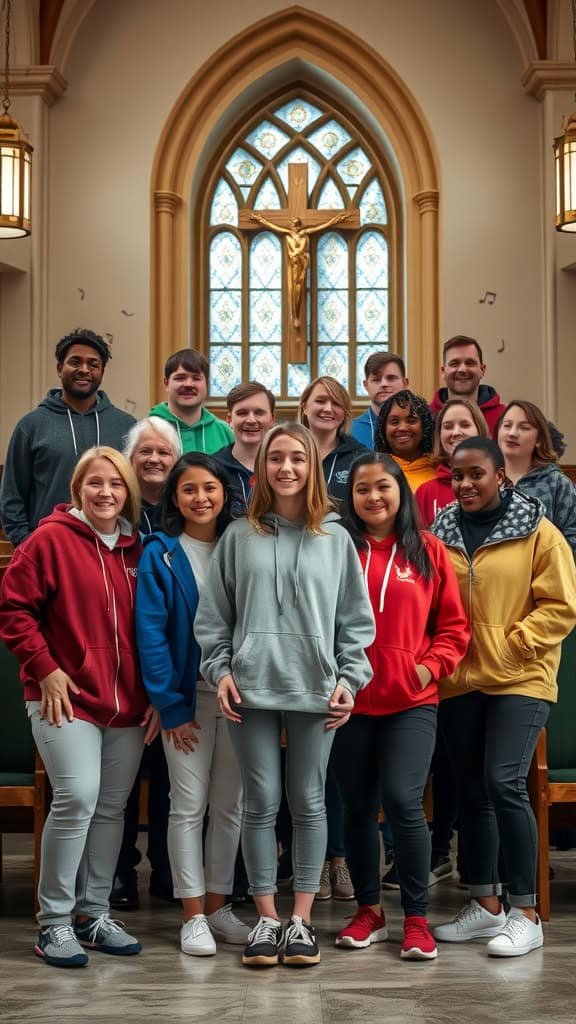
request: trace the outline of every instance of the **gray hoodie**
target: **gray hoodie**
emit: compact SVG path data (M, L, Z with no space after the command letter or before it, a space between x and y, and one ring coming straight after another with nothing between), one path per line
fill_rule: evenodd
M338 681L354 694L369 683L373 673L364 649L372 644L375 634L374 618L361 572L360 561L351 539L333 512L323 520L324 535L315 535L306 530L302 521L292 521L270 514L264 521L273 528L270 534L258 534L245 518L229 525L215 550L194 623L195 636L203 651L200 673L215 687L224 675L231 673L241 694L242 706L265 709L327 713L329 699Z
M515 487L523 493L540 499L544 506L546 516L562 533L570 545L576 559L576 489L573 483L563 472L557 463L552 463L547 465L535 467L517 481Z
M70 501L70 481L78 456L94 445L106 445L121 451L126 434L135 421L131 415L113 406L104 391L97 391L94 405L84 414L78 413L61 399L61 388L50 389L37 408L26 415L17 423L9 443L2 481L0 505L0 517L7 535L14 546L22 542L36 527L39 521L52 512L56 504Z

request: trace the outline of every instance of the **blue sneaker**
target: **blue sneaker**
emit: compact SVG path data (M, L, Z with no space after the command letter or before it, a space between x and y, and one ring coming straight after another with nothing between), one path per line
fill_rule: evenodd
M89 918L85 921L76 923L74 930L77 939L82 946L112 955L134 955L141 952L141 944L124 930L123 923L112 920L106 912L95 918Z
M88 957L80 945L71 926L62 924L40 928L37 942L34 947L35 954L44 960L47 965L58 967L84 967L88 962Z

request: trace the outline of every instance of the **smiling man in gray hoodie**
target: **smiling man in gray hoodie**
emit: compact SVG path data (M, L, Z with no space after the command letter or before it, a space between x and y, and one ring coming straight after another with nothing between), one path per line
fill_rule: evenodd
M70 497L70 482L77 459L86 450L95 445L107 445L122 451L124 436L135 421L131 415L113 406L104 392L99 390L105 367L111 356L110 349L104 339L91 330L79 328L58 341L55 352L61 387L51 389L36 409L26 415L17 423L9 443L3 475L0 502L0 516L5 532L14 546L20 544L36 527L41 518L51 513L57 503L66 502Z

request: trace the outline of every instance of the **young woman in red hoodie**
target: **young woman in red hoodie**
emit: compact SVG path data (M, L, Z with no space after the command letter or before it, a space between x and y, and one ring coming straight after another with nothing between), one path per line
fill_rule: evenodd
M452 485L452 471L450 465L450 459L457 445L466 437L476 436L491 437L490 430L482 412L476 404L464 398L449 399L437 414L435 426L432 458L436 466L436 478L420 485L415 492L415 499L421 514L422 524L427 528L432 524L438 511L455 500Z
M376 622L376 641L367 651L374 675L368 686L357 694L352 716L335 741L334 766L344 805L344 833L346 854L358 904L357 915L337 936L336 946L362 948L387 938L385 917L380 905L378 810L381 804L391 824L405 921L402 959L434 959L438 953L426 922L431 843L422 803L435 741L439 679L452 671L466 653L470 634L455 574L445 549L432 535L418 531L415 502L405 477L395 461L384 453L368 452L357 459L351 469L345 504L346 522L356 544Z
M150 704L140 678L134 628L134 597L141 542L135 526L140 514L140 492L131 464L114 448L91 448L79 458L71 482L72 505L59 505L18 548L4 576L0 604L0 636L17 658L34 739L45 765L54 796L42 837L42 858L38 896L40 929L34 952L51 967L84 967L88 958L82 947L122 956L140 953L140 943L109 917L109 897L122 836L124 809L145 747L159 731L159 717Z

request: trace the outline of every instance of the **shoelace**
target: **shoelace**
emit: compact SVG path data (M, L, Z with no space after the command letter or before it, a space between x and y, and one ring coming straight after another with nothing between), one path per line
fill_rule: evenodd
M525 930L528 918L523 915L523 920L516 918L509 917L501 931L500 935L504 934L511 938L512 941L522 938Z
M91 942L96 942L98 934L102 931L105 935L113 932L123 931L124 922L112 920L107 914L103 913L93 921L88 930L88 937Z
M269 942L275 945L278 941L278 925L274 924L270 919L260 919L253 930L249 934L249 943Z
M359 924L365 923L371 926L373 923L373 918L375 915L368 909L359 909L356 913L345 918L345 920L352 922L354 924L358 923Z
M325 863L322 869L320 880L320 886L330 884L330 865L327 863Z
M190 925L191 937L194 938L206 934L209 930L209 925L204 916L197 916L188 920L187 924Z
M350 883L350 878L349 871L346 865L335 865L334 870L335 884Z
M307 945L313 946L313 940L308 929L303 922L291 921L288 926L286 932L286 945L299 941Z
M77 942L73 929L70 925L55 925L50 927L50 939L55 945L62 946L69 941Z
M454 920L454 924L457 926L461 926L465 925L469 922L476 920L481 916L480 912L481 908L480 905L476 906L470 903L462 908Z
M429 932L428 926L421 922L408 922L405 927L405 937L423 937L428 938Z

